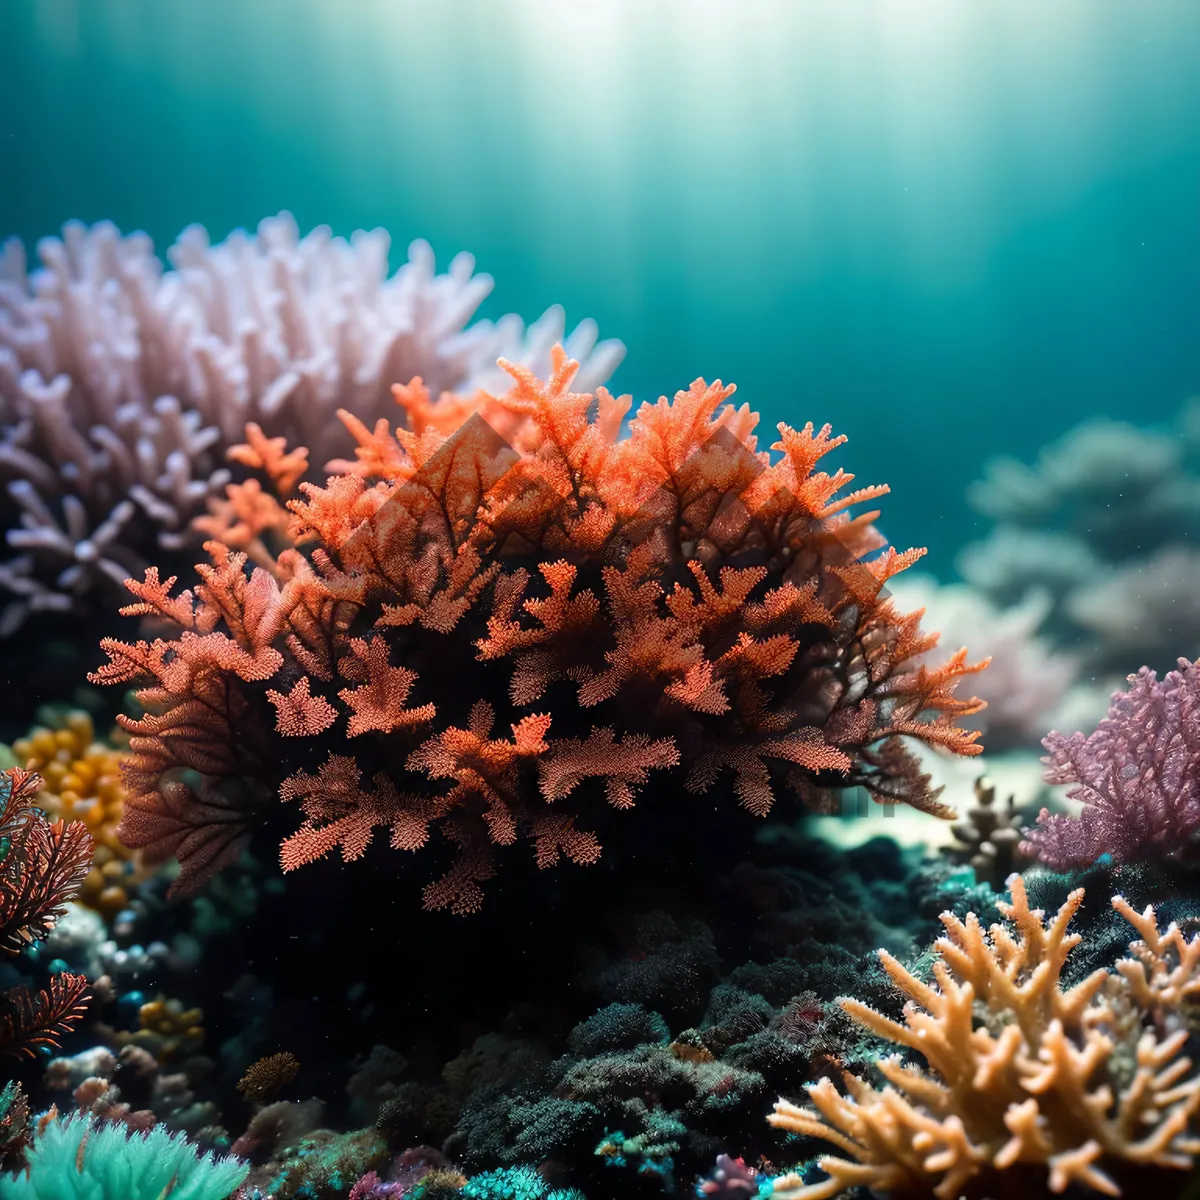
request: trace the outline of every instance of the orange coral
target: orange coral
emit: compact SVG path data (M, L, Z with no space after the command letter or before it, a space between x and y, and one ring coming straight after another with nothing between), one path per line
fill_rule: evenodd
M393 846L414 850L436 829L458 852L448 876L425 891L426 907L476 908L497 848L531 838L539 864L594 861L601 849L591 826L598 802L629 809L652 774L679 769L685 790L701 794L727 777L750 812L766 814L782 788L812 807L827 807L839 788L862 786L883 803L904 802L940 816L949 815L902 741L909 737L965 755L980 749L955 720L981 706L953 693L969 666L963 650L934 670L909 665L937 642L888 600L884 584L923 552L884 549L870 510L850 517L847 508L883 494L884 487L840 495L852 476L816 470L819 460L843 441L826 429L780 427L775 457L757 447L754 412L726 404L733 387L704 382L641 409L622 434L630 399L570 392L577 365L557 348L549 381L503 362L514 383L507 395L431 398L418 381L395 391L411 427L369 430L343 415L360 449L323 487L305 483L288 503L291 545L264 563L265 544L248 530L212 543L196 589L177 595L152 572L129 586L138 601L123 611L173 623L175 638L103 645L110 659L93 680L139 686L146 717L122 719L131 736L125 839L156 857L178 856L183 887L195 887L239 851L274 793L300 801L306 821L282 851L287 869L341 848L346 859L361 855L375 826L391 829ZM243 459L288 483L302 460L252 435ZM279 764L291 747L319 771L282 780Z

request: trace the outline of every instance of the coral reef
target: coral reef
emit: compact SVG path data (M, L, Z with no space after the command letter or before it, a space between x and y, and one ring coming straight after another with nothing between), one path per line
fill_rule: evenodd
M1148 667L1129 677L1127 690L1113 694L1109 712L1090 735L1051 733L1044 741L1047 782L1071 785L1068 796L1084 805L1078 815L1041 813L1036 826L1026 830L1023 846L1053 868L1086 865L1107 854L1119 862L1185 857L1191 853L1200 818L1200 663L1180 658L1178 668L1159 680Z
M439 1145L468 1171L546 1162L558 1164L567 1182L592 1194L659 1194L668 1178L678 1184L707 1174L718 1153L786 1157L786 1142L763 1138L759 1114L790 1080L815 1077L835 1064L863 1066L875 1057L876 1041L852 1025L833 999L851 989L864 990L882 1010L900 1016L891 985L875 962L872 948L884 944L906 959L915 958L937 923L898 906L898 896L951 899L936 883L945 878L938 863L909 861L882 844L844 856L827 846L798 842L793 846L763 850L764 868L742 867L709 885L711 913L678 921L662 911L633 915L618 922L619 953L598 955L585 945L580 985L603 1004L556 1037L551 1009L518 1010L442 1068L439 1084L404 1081L382 1105L375 1125L403 1144L422 1139ZM903 913L913 928L890 928L885 916ZM749 946L745 930L757 931Z
M777 460L756 449L754 413L723 404L733 389L703 382L642 409L620 436L629 400L570 391L578 366L556 347L550 380L505 362L514 384L504 398L480 394L470 404L506 416L512 447L477 413L462 424L462 400L412 400L410 430L359 432L360 467L290 501L292 538L316 543L309 557L285 548L272 570L245 571L245 555L212 541L198 588L175 595L154 569L128 586L137 600L123 611L175 627L175 636L135 642L103 641L109 659L92 682L141 685L142 718L121 718L132 739L122 837L154 858L178 857L183 887L195 888L238 854L277 796L299 805L305 821L281 848L287 870L340 850L347 862L363 855L375 826L389 828L393 848L416 851L438 830L458 852L447 876L425 889L425 907L473 911L495 866L494 849L530 837L539 866L596 860L601 843L587 826L593 809L630 809L652 774L680 767L687 792L701 795L727 774L745 808L764 816L781 785L812 807L828 806L838 789L861 786L878 799L949 816L903 743L907 737L962 754L977 753L976 735L955 723L981 706L953 693L969 667L964 649L933 669L910 666L936 642L888 601L882 587L922 553L883 550L869 511L851 519L845 509L880 495L876 487L837 497L851 477L814 468L840 441L827 430L780 428ZM297 757L313 766L279 778L279 763Z
M1119 895L1111 902L1140 935L1112 970L1099 969L1068 989L1061 982L1064 963L1081 938L1067 929L1085 894L1077 888L1052 918L1029 908L1021 876L1012 877L1012 903L1001 905L1007 924L984 929L976 917L945 914L932 985L923 982L883 950L880 957L889 975L908 998L902 1024L851 998L842 1004L855 1021L925 1059L923 1067L893 1055L877 1065L886 1082L880 1091L847 1072L844 1097L827 1077L808 1088L813 1110L779 1100L770 1121L778 1127L831 1142L846 1156L820 1159L827 1180L778 1190L776 1194L802 1200L826 1200L856 1185L897 1198L1029 1195L1038 1186L1057 1194L1071 1186L1116 1197L1134 1179L1142 1195L1160 1173L1189 1170L1200 1146L1190 1127L1200 1104L1200 1082L1187 1055L1186 1005L1200 990L1200 936L1187 941L1176 925L1161 932L1152 906L1139 915Z
M517 318L470 323L491 282L460 255L446 275L419 242L389 277L383 233L302 236L286 215L217 245L189 229L168 253L168 268L142 237L75 225L41 247L42 270L28 274L21 249L0 258L0 516L16 559L0 564L1 637L34 612L90 605L87 630L55 649L51 639L12 641L14 680L46 659L46 691L86 708L37 709L38 725L0 750L0 1052L16 1065L0 1093L0 1200L599 1200L602 1196L938 1197L938 1200L1181 1192L1200 1158L1200 659L1159 677L1150 668L1114 696L1107 717L1088 708L1117 669L1195 647L1200 402L1174 432L1091 421L1046 449L1035 466L1000 461L970 496L994 528L962 556L970 584L942 585L907 570L923 555L884 543L871 488L825 462L844 439L814 425L758 436L758 415L704 379L636 410L602 386L622 351L586 322L569 338L556 309L527 331ZM75 688L80 647L103 641L92 683L134 688L121 702ZM94 590L123 583L128 641L110 633ZM1046 729L1045 783L1071 791L1018 833L1045 797L1030 743ZM27 729L33 702L14 695L0 714L5 738ZM430 908L489 920L452 923L420 916L397 922L414 893ZM123 702L118 733L96 737Z
M544 372L550 347L564 335L562 309L552 308L528 330L517 316L467 324L493 284L463 253L439 276L429 244L413 241L405 265L388 277L389 238L382 229L337 239L323 226L301 237L293 218L283 214L262 221L255 236L239 231L214 246L201 226L188 227L167 253L172 269L164 269L145 234L122 235L110 224L67 224L62 239L46 238L37 245L42 269L28 273L24 246L11 240L0 255L0 475L7 483L6 539L15 556L0 566L0 589L13 597L0 616L0 636L14 632L31 612L72 610L97 587L116 588L150 558L196 543L189 524L227 481L223 449L241 439L247 422L337 453L351 445L335 414L340 407L371 423L387 407L390 384L419 374L432 389L472 390L493 384L498 354ZM604 382L624 354L620 342L597 342L595 323L585 320L567 340L592 386Z

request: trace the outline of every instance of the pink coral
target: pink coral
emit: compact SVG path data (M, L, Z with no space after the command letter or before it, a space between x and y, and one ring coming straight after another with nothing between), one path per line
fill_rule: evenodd
M1084 804L1079 816L1051 815L1043 808L1035 828L1026 830L1023 847L1056 868L1088 864L1107 853L1119 862L1175 857L1188 852L1200 823L1200 664L1179 659L1179 668L1160 680L1147 667L1130 677L1128 690L1114 693L1107 715L1090 735L1052 733L1044 740L1047 783L1072 785L1067 796Z

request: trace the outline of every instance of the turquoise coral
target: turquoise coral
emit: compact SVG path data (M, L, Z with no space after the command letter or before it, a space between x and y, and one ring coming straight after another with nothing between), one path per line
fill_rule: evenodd
M169 1195L171 1200L228 1200L245 1179L249 1166L232 1157L200 1156L182 1134L170 1135L160 1128L132 1135L122 1124L99 1125L90 1115L78 1114L66 1120L52 1119L44 1123L28 1154L28 1172L13 1178L0 1178L0 1200L160 1200Z

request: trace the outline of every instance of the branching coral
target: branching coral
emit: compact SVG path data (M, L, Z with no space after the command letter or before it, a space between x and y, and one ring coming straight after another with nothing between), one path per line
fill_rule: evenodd
M16 767L0 773L0 952L17 953L46 937L62 914L68 901L74 898L91 864L92 840L81 822L48 821L33 805L42 782L38 775ZM70 1030L83 1013L87 996L87 979L64 972L53 977L45 990L33 991L22 985L0 996L0 1054L34 1056L39 1049L57 1047L59 1037Z
M931 985L923 982L883 951L880 956L889 975L908 998L903 1025L852 999L842 1005L859 1024L924 1058L924 1067L895 1056L878 1064L886 1083L880 1090L849 1074L843 1096L828 1078L808 1087L814 1109L802 1109L781 1098L770 1121L776 1126L831 1142L845 1156L820 1159L827 1181L778 1189L776 1194L803 1200L826 1200L855 1185L894 1197L965 1197L1027 1195L1040 1185L1057 1194L1072 1186L1116 1197L1131 1177L1145 1185L1156 1171L1189 1170L1200 1145L1189 1129L1200 1106L1200 1081L1184 1051L1183 1003L1199 989L1200 937L1187 941L1175 925L1160 933L1153 907L1138 915L1118 896L1112 902L1142 935L1113 972L1099 969L1069 989L1060 983L1065 960L1080 938L1067 929L1084 896L1078 888L1052 918L1029 908L1022 879L1012 876L1012 903L1001 906L1008 923L985 930L972 913L963 921L946 913Z
M45 990L33 991L23 985L0 996L0 1053L12 1057L35 1057L38 1051L57 1049L63 1036L70 1032L83 1015L89 998L87 978L64 972L53 976Z
M407 391L411 429L359 431L359 467L289 501L292 538L316 544L308 559L291 547L247 576L245 554L213 541L199 587L175 596L154 570L129 586L137 601L123 611L168 622L179 631L171 640L102 643L110 658L92 681L138 685L147 716L121 722L132 735L124 839L157 857L178 855L184 887L195 887L239 852L271 791L300 804L306 821L282 847L285 870L339 850L347 862L363 854L375 826L389 828L394 848L416 851L437 829L459 852L447 876L425 890L426 907L473 911L495 866L493 848L532 838L538 863L595 861L601 845L584 823L597 800L630 809L652 773L680 766L687 791L702 794L727 775L745 808L766 815L780 786L812 806L828 806L836 789L861 785L877 798L948 816L902 741L909 737L962 754L977 753L976 736L955 724L980 704L953 694L969 667L964 649L936 668L909 667L937 641L889 603L883 585L922 553L883 550L869 512L851 518L845 510L886 490L872 487L838 497L851 476L814 469L841 441L828 430L780 428L777 459L757 450L754 413L723 404L733 388L703 382L642 409L621 436L628 399L570 391L578 365L557 348L548 382L511 363L508 395L431 400L414 386ZM278 763L293 745L317 770L298 770L279 787ZM511 445L477 412L459 424L470 405L504 420Z
M1044 740L1047 783L1073 785L1067 795L1084 804L1078 816L1041 812L1036 827L1026 830L1023 847L1055 868L1085 865L1108 853L1118 862L1152 861L1186 856L1194 850L1193 840L1200 823L1200 663L1181 659L1178 668L1160 680L1147 668L1130 677L1127 691L1114 693L1108 713L1090 735L1052 733Z
M989 670L980 677L976 690L988 707L967 723L983 732L990 753L1026 746L1035 746L1061 705L1079 670L1073 657L1055 652L1038 632L1052 605L1048 593L1033 590L1010 608L999 609L977 590L964 584L938 585L935 579L912 572L896 580L892 588L894 601L908 607L920 607L951 644L968 644L975 653L989 656Z
M201 226L189 227L167 253L174 270L165 270L145 235L122 236L111 224L68 224L62 237L38 243L42 269L29 274L21 243L9 242L0 255L0 478L8 483L8 544L18 557L0 565L0 588L14 597L0 617L0 636L15 629L32 610L65 611L97 585L117 585L152 554L194 544L189 524L229 477L222 460L224 448L240 439L247 420L338 454L351 446L335 414L342 407L369 423L387 406L390 383L420 374L432 388L471 391L494 380L497 354L544 370L550 348L564 333L562 309L552 308L528 331L517 316L467 324L493 284L464 253L438 276L430 246L418 240L410 246L406 264L387 277L389 238L383 230L335 239L324 226L301 238L293 218L286 214L262 221L255 237L239 231L213 247ZM596 324L585 320L568 339L594 385L605 381L624 353L620 342L596 342Z

